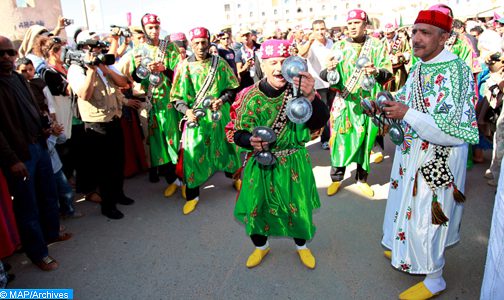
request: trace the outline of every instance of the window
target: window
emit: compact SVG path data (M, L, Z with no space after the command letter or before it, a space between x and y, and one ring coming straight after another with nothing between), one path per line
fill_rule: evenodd
M265 16L265 12L262 12L261 15L264 16Z
M309 8L309 12L313 12L313 8Z
M278 14L277 13L277 9L274 9L274 15Z
M322 5L322 11L325 11L326 7L325 5Z
M250 12L249 15L249 17L253 17L253 12Z
M241 4L239 2L237 5L238 10L240 7L241 9Z
M298 8L297 11L297 13L302 13L302 9L300 8Z
M229 12L230 10L230 5L229 4L225 4L224 7L225 12Z
M285 14L289 14L289 10L284 11L287 13Z
M333 7L333 10L337 10L337 6L335 4Z

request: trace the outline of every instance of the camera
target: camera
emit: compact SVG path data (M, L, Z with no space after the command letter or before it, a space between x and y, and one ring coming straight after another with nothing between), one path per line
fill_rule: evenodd
M72 19L63 18L63 22L64 26L68 26L72 24L74 24L74 20Z
M68 65L75 64L79 65L83 67L86 65L92 65L96 66L100 64L111 65L115 63L115 56L112 54L98 54L93 61L88 61L86 58L86 52L80 50L76 50L69 47L64 47L62 51L61 57L63 62ZM102 48L106 47L106 44L102 42L94 40L88 40L83 43L79 43L80 46L88 46L91 48Z
M125 37L130 37L132 36L131 32L128 27L123 26L111 25L110 24L112 34L115 35Z

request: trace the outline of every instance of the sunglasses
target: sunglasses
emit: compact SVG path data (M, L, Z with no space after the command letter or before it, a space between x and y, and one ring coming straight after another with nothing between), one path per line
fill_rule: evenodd
M51 40L55 43L61 44L62 42L61 38L57 37L51 37Z
M0 57L2 57L7 53L8 55L12 57L16 55L17 55L17 51L13 49L8 49L6 50L0 50Z
M231 38L227 37L221 37L220 40L228 40Z

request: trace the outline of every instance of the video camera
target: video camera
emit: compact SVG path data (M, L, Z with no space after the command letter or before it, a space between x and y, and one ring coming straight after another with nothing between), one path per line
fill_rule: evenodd
M87 41L77 43L77 49L79 50L83 48L85 46L87 46L92 49L95 48L106 48L110 46L106 43L105 42L93 39L91 39L85 40Z
M78 50L68 47L64 47L62 51L61 57L63 62L68 65L75 64L79 65L83 67L86 65L91 65L96 66L100 64L111 65L115 64L115 56L112 54L105 54L99 53L93 61L86 60L86 52L79 50L84 46L89 46L91 49L96 48L105 48L109 46L106 43L91 39L77 44Z
M110 24L111 30L111 32L113 35L125 37L131 37L132 35L132 34L128 27L123 26L111 25Z

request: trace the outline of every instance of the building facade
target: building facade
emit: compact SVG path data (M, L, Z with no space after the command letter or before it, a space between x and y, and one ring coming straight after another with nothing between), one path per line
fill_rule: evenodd
M223 25L231 25L236 32L242 28L258 29L273 26L281 29L285 29L300 25L304 28L309 28L315 19L324 19L328 27L346 25L346 14L350 9L361 8L367 12L372 20L372 27L381 28L387 23L408 25L413 23L419 11L435 4L444 3L450 6L453 10L455 15L465 19L484 11L487 16L493 9L500 13L504 12L504 6L497 0L419 0L413 1L379 0L359 0L355 1L345 0L338 1L322 0L227 0L224 5L224 16Z
M2 35L6 36L14 41L22 39L27 29L31 26L37 24L41 25L51 30L55 28L57 24L58 18L62 13L60 0L2 0L2 8L0 11L0 31Z

